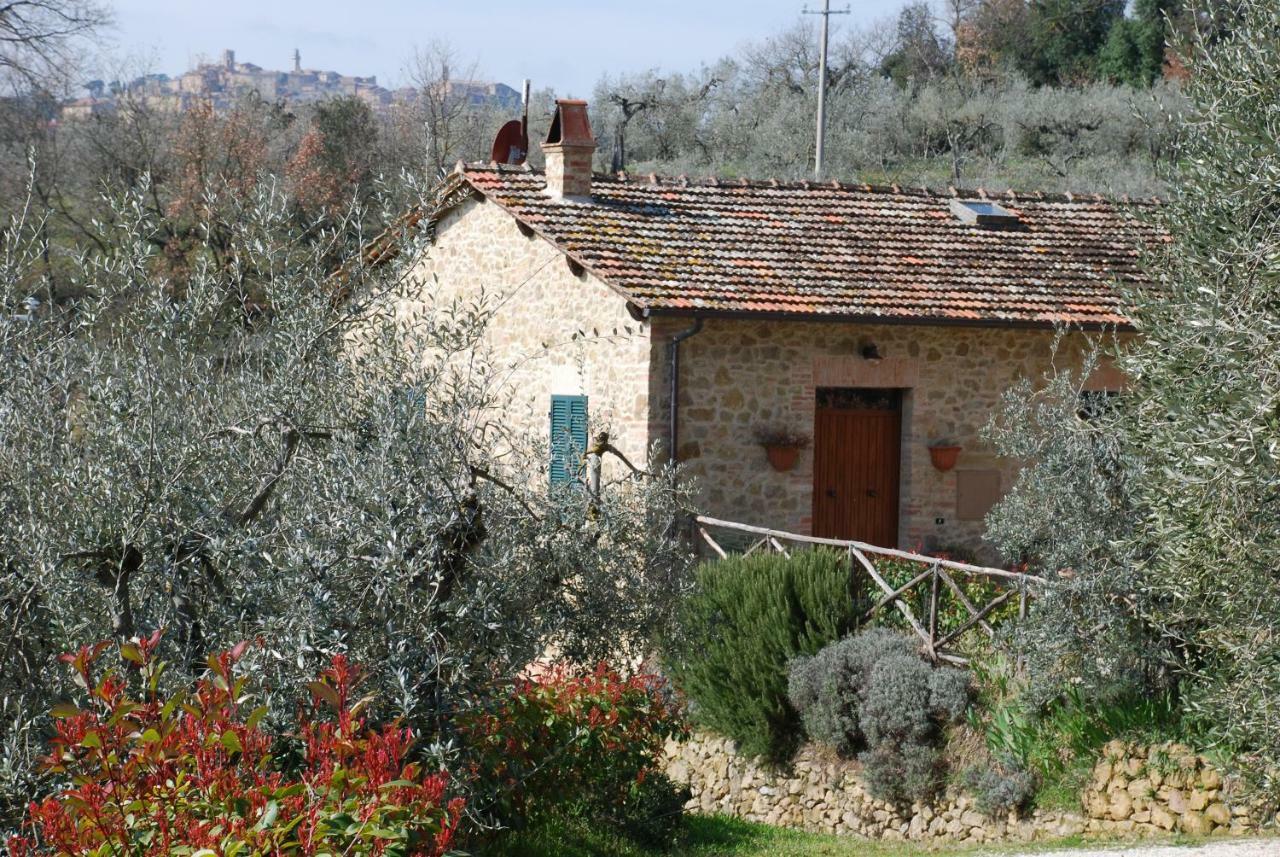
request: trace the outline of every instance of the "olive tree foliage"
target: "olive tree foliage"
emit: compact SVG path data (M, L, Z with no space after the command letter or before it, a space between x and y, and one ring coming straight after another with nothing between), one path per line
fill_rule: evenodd
M1050 702L1068 685L1077 686L1092 699L1118 699L1135 692L1167 689L1173 653L1150 622L1150 609L1132 553L1137 531L1139 457L1124 442L1120 425L1128 398L1110 399L1086 391L1085 383L1103 358L1120 347L1114 338L1102 337L1088 344L1077 369L1069 357L1079 353L1060 338L1054 342L1055 369L1037 384L1024 378L1004 393L1001 408L985 432L1000 454L1025 463L1007 494L987 518L987 536L1011 562L1024 564L1030 572L1045 575L1050 585L1038 592L1031 620L1012 625L1013 642L1025 662L1026 692L1031 708Z
M1185 710L1276 792L1274 772L1280 769L1280 560L1280 360L1274 344L1280 340L1280 214L1275 203L1280 164L1280 7L1260 0L1241 0L1230 33L1198 30L1181 50L1190 73L1176 168L1170 177L1170 201L1155 214L1171 240L1146 253L1150 284L1130 295L1139 337L1114 352L1132 383L1108 416L1090 427L1073 421L1062 406L1056 415L1028 400L1014 404L1010 426L1027 432L1020 451L1034 463L992 520L992 529L1009 548L1043 543L1045 569L1073 568L1076 582L1066 590L1081 594L1068 636L1052 641L1056 602L1042 603L1037 614L1049 652L1068 659L1105 644L1093 637L1098 628L1145 625L1147 647L1116 650L1127 657L1142 657L1151 648L1175 667ZM1036 504L1048 522L1036 526L1031 513Z
M1280 361L1275 346L1280 337L1280 216L1275 204L1280 160L1280 7L1260 0L1241 0L1235 29L1213 45L1201 31L1187 47L1189 109L1171 201L1161 219L1175 240L1154 258L1158 287L1138 296L1137 312L1145 336L1124 361L1129 372L1140 380L1132 411L1131 445L1144 451L1148 478L1141 484L1145 553L1141 567L1146 586L1158 598L1160 626L1188 651L1189 707L1224 738L1276 769L1280 761L1280 566Z
M370 268L349 224L327 226L330 247L296 224L289 200L268 181L241 195L210 181L204 193L239 210L220 253L201 255L180 280L168 277L151 233L160 227L142 189L118 199L99 227L102 248L70 260L77 301L39 304L42 213L30 207L0 235L0 565L0 741L6 746L0 793L8 801L28 797L30 725L62 692L55 655L82 643L163 630L176 681L200 673L208 653L244 640L260 640L254 660L276 717L288 721L294 690L333 652L345 652L370 670L382 715L404 715L425 735L448 738L448 716L490 682L512 677L549 648L575 659L634 658L646 652L684 586L686 553L671 524L686 502L669 472L619 480L588 505L581 489L547 490L544 447L507 423L510 367L494 361L482 342L490 305L478 275L473 300L434 304L412 274L412 260L430 249L424 237L407 236L394 261ZM328 261L345 259L339 284Z

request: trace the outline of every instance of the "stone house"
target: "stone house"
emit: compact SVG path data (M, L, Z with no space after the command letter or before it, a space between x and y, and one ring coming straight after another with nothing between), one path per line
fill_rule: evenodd
M614 443L635 461L651 449L678 458L697 481L701 510L711 516L796 532L910 548L967 547L981 555L982 518L1017 473L985 447L979 436L1004 390L1020 377L1039 378L1051 367L1056 327L1069 329L1057 359L1069 359L1090 331L1128 328L1114 282L1138 280L1137 248L1154 234L1134 214L1137 203L1118 204L1093 196L937 191L840 183L781 183L592 174L593 142L584 101L560 101L544 151L546 171L494 164L460 165L451 177L451 204L436 215L432 249L415 269L426 302L478 293L497 297L488 342L509 365L518 405L508 419L553 440L546 479L571 479L579 458L563 449L585 443L586 423L609 430ZM789 471L772 467L756 435L777 427L809 440ZM931 446L960 447L954 467L934 466ZM1105 391L1122 383L1112 370L1089 379L1087 387Z

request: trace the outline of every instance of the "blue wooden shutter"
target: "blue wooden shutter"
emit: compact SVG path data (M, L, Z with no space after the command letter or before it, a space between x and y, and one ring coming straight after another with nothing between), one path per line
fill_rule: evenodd
M588 400L586 396L552 395L551 400L550 425L550 484L555 485L566 484L574 481L582 466L581 459L587 447Z

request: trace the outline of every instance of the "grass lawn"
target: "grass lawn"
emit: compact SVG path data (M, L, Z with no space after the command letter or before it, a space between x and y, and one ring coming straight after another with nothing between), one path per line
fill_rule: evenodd
M487 857L925 857L930 854L948 857L1046 853L1068 848L1122 847L1127 841L1115 840L1102 842L1076 837L1027 844L1007 843L976 845L936 845L931 848L913 843L874 842L850 837L838 837L780 829L723 816L689 816L686 820L686 834L682 843L670 849L645 849L585 823L567 823L533 832L514 834L504 841L501 848L483 851ZM1191 845L1208 841L1179 835L1173 837L1141 840L1143 845Z
M689 816L685 841L670 850L647 850L587 824L567 824L513 835L493 854L505 857L664 857L820 857L918 857L930 854L964 854L980 850L985 854L1049 850L1083 844L1078 838L1026 845L956 846L927 848L919 844L875 842L848 837L837 837L780 829L726 817Z

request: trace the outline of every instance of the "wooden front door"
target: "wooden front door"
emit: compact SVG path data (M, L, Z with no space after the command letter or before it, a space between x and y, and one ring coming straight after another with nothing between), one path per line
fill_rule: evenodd
M815 418L814 449L813 536L855 540L879 546L897 547L900 468L901 394L894 390L818 389Z

